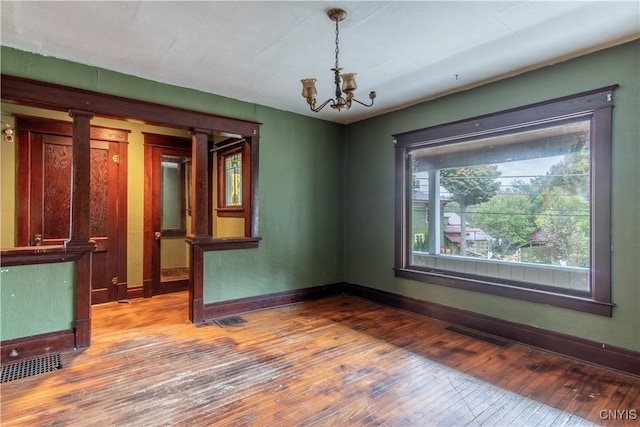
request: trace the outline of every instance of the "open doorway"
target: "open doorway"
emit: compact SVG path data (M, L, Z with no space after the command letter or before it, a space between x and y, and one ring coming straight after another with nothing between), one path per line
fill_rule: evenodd
M191 218L192 214L191 197L191 140L187 139L157 134L144 133L145 178L144 193L144 269L143 292L145 297L179 291L188 290L190 273L189 268L189 247L185 240L187 235L191 234Z

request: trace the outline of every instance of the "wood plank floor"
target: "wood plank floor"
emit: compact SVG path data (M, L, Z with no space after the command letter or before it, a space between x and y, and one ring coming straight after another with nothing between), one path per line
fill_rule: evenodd
M63 354L61 370L8 382L1 385L2 426L346 426L411 426L464 425L477 426L640 425L640 379L513 343L504 347L445 329L446 324L349 296L339 296L241 315L245 324L223 328L216 325L194 326L187 321L187 294L183 292L142 299L94 306L92 346L85 351Z

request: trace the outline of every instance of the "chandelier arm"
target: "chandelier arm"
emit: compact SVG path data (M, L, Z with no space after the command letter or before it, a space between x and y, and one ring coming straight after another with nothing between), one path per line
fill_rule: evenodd
M324 108L330 101L333 106L335 103L336 102L332 99L328 99L319 106L320 107L315 108L309 104L310 105L310 109L314 112L318 112Z
M366 104L354 98L352 98L351 101L354 101L366 107L369 107L373 106L374 102L374 98L369 98L371 99L371 103L370 104Z

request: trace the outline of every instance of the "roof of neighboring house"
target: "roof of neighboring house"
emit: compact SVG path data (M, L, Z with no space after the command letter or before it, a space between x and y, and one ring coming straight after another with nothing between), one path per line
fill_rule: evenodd
M460 243L461 239L460 237L461 231L461 218L457 213L451 212L447 212L443 215L449 220L449 224L444 225L444 233L446 238L452 242L456 243ZM470 227L466 227L467 241L486 241L492 239L492 237L479 228Z
M429 198L427 193L416 190L413 190L412 197L412 201L428 202Z

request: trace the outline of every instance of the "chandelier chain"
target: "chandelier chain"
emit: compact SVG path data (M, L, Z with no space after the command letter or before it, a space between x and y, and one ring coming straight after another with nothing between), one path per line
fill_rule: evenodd
M336 28L335 32L336 36L335 42L336 46L335 51L335 68L338 69L339 67L338 59L339 51L339 29L338 24L339 22L336 18Z
M335 98L329 98L317 107L316 100L317 91L315 86L316 78L309 78L301 80L303 86L302 95L306 100L311 110L317 113L327 105L334 109L339 111L343 109L349 110L353 102L360 104L366 107L372 107L376 94L374 90L369 93L370 104L366 104L354 98L354 91L358 88L355 79L356 74L352 73L340 74L341 69L339 63L339 22L345 19L347 13L343 9L335 8L327 10L327 16L335 22L335 66L332 70L334 75L335 93Z

